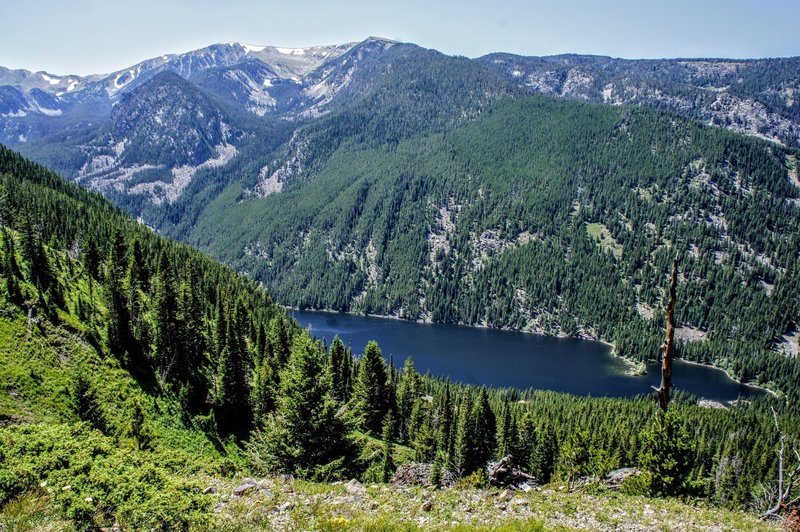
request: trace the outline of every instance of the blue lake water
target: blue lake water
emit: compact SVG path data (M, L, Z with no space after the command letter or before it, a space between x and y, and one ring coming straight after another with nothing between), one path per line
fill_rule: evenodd
M386 359L393 355L395 365L400 368L407 357L412 357L418 371L464 383L490 386L545 389L581 395L623 397L652 392L651 387L660 383L660 370L656 363L648 365L648 375L634 376L626 374L628 367L623 360L612 355L610 347L603 343L569 338L557 338L526 333L443 324L426 324L390 319L329 312L293 311L292 315L303 327L310 328L313 335L327 340L328 345L337 334L355 354L361 354L368 340L377 340ZM722 370L675 360L673 368L674 388L690 392L702 398L724 401L764 394L763 390L743 385L732 380Z

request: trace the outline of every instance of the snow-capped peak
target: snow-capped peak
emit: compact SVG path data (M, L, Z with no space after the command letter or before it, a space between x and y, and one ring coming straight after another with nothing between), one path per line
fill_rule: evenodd
M245 43L240 43L241 46L245 49L247 53L255 52L259 52L263 51L266 47L267 46L262 46L249 44Z
M58 78L52 77L44 73L40 73L41 77L51 85L56 85L60 83L62 79Z
M305 55L307 49L303 48L291 48L275 47L275 50L282 54L289 55Z

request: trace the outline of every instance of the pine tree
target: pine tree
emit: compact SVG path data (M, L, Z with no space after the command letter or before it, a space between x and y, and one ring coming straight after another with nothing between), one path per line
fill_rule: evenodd
M291 340L288 333L286 325L282 316L276 316L271 321L268 336L268 342L274 358L280 368L284 367L290 354L291 346Z
M248 435L252 418L250 404L250 380L247 354L244 336L244 329L241 309L237 303L234 307L231 315L227 320L226 342L218 361L216 405L216 412L215 416L219 427L223 434L234 434L238 439L243 439Z
M6 295L7 295L9 302L19 305L22 304L22 293L19 286L19 281L21 274L16 256L16 250L13 236L4 228L0 228L0 232L2 235L4 244L3 249L4 254L3 258Z
M138 398L134 397L131 402L130 408L131 416L125 430L125 436L134 440L137 449L142 450L149 448L152 438L152 433L146 423L144 411Z
M558 453L558 448L555 434L551 426L547 425L545 429L538 431L538 436L533 450L530 464L531 474L543 483L549 482L553 474Z
M495 415L490 407L487 388L483 387L479 393L478 397L473 407L470 420L471 426L471 432L474 438L473 457L474 462L470 465L472 471L482 468L494 457L496 446L496 422Z
M391 480L395 467L393 459L393 444L392 442L394 430L394 421L392 411L388 410L383 422L382 438L384 443L382 454L381 482L387 483Z
M338 401L345 402L349 400L351 391L350 372L350 367L352 355L341 340L337 335L334 339L329 350L328 361L328 371L331 376L333 397Z
M513 419L510 407L507 401L504 401L501 411L497 434L498 452L500 456L507 456L513 444L516 437L516 427L513 423Z
M664 413L658 413L649 426L642 434L641 441L640 465L647 479L650 493L657 496L671 496L679 494L683 489L692 465L691 458L694 449L688 435L674 409L669 409Z
M106 432L106 427L105 418L98 399L96 393L95 389L89 377L89 373L85 367L79 366L73 371L70 393L73 409L81 420L90 423L93 428L102 432Z
M437 455L441 455L440 461L449 467L453 467L450 462L454 452L455 435L454 424L454 414L449 382L447 382L443 388L436 402L436 421Z
M19 229L21 237L21 249L22 255L28 265L30 279L32 283L42 293L47 291L55 280L51 267L50 262L45 251L40 230L34 226L34 221L25 210L23 210Z
M436 451L436 434L433 427L432 416L432 407L430 402L425 398L417 398L412 411L412 420L410 424L409 438L415 451L415 459L420 462L429 462L434 459Z
M106 272L104 280L107 296L108 314L106 324L108 346L112 353L121 359L125 353L131 352L134 348L131 330L128 302L123 286L125 278L125 271L127 251L122 232L118 229L113 232L108 258L106 264Z
M166 251L162 251L159 258L159 262L155 282L155 293L153 298L154 314L154 357L156 366L160 372L162 381L166 383L171 382L173 367L177 361L178 349L180 341L178 329L178 305L175 278L171 262Z
M358 451L353 442L348 436L348 426L339 413L339 405L330 397L331 385L330 380L324 377L325 355L306 333L295 337L287 364L281 375L281 389L277 413L268 417L263 429L256 432L247 446L251 463L257 470L289 472L301 477L323 480L339 478L348 470Z
M278 379L276 373L276 366L271 358L264 357L256 366L253 376L253 410L254 420L258 423L274 410L277 404L278 388Z
M463 476L472 472L467 469L467 464L470 459L471 447L472 444L470 432L471 428L470 423L470 415L472 408L472 399L470 389L466 389L459 398L458 413L456 420L456 433L453 459L452 464L454 469L459 475Z
M354 414L360 421L362 428L374 434L380 434L382 422L388 408L387 393L387 379L386 366L377 343L371 340L367 345L359 363L357 380L354 386L352 397L353 409Z
M397 390L398 433L400 441L409 441L412 437L409 433L409 425L412 415L412 410L417 399L421 394L421 388L420 377L415 368L413 360L410 356L405 362L402 370L399 384Z

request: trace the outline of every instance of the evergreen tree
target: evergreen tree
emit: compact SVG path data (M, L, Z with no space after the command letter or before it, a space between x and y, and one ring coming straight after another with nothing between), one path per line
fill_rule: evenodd
M380 434L383 419L388 409L387 390L387 378L386 365L376 341L369 341L359 363L357 379L354 386L352 397L353 413L360 421L362 428L374 434Z
M412 358L408 357L405 362L402 370L399 384L397 390L398 433L400 441L409 441L412 437L409 431L409 423L412 417L412 410L418 397L421 395L421 389L420 376L416 370Z
M281 368L284 367L290 354L291 346L291 340L283 317L279 315L273 318L270 323L270 327L268 335L268 344L272 350L273 358Z
M352 355L347 349L341 339L336 335L329 350L328 361L328 371L331 376L333 397L338 401L346 402L350 399L351 385L350 373L351 371Z
M386 483L391 480L395 467L393 459L393 444L392 442L394 430L394 423L392 411L388 410L383 422L383 428L382 437L384 444L382 452L382 458L381 481Z
M29 276L32 283L42 293L47 291L55 280L47 254L45 251L42 236L39 228L35 226L34 221L26 210L23 210L19 229L21 237L21 250L23 258L28 263Z
M347 424L339 414L339 405L330 397L331 385L330 380L324 377L325 355L307 334L301 334L295 338L287 365L281 376L281 390L277 413L268 417L263 429L256 432L247 445L250 461L257 469L292 473L304 478L327 479L340 478L349 468L358 451L349 437Z
M434 459L436 451L436 433L433 427L432 412L432 404L425 398L417 398L412 411L412 419L410 425L409 437L415 452L415 459L420 462L430 462Z
M683 489L692 466L691 457L693 453L693 447L688 435L674 409L670 408L666 413L658 413L649 426L641 435L641 444L640 465L645 475L650 493L657 496L671 496L679 494Z
M131 402L130 407L131 417L125 429L125 436L134 440L138 450L149 449L152 438L152 433L146 423L144 412L138 397L134 397Z
M450 389L450 384L448 381L442 388L441 393L437 394L436 408L436 438L437 456L440 462L440 466L445 464L449 467L453 467L450 462L454 452L455 437L453 404Z
M471 392L468 387L461 395L459 400L454 451L452 463L454 469L458 474L463 476L473 472L467 468L472 463L471 454L472 438L470 434L470 416L472 408L472 401Z
M498 452L500 456L506 456L510 453L510 449L514 446L514 442L517 436L516 431L516 426L513 421L511 410L507 401L503 401L498 428L497 436Z
M90 423L93 428L102 432L106 432L106 427L105 418L95 391L86 368L80 365L73 371L70 392L73 409L81 420Z
M108 313L106 325L108 345L112 353L121 359L134 348L131 330L128 302L124 289L126 259L127 251L124 239L120 230L115 230L111 238L111 243L106 264L106 273L104 277L104 283L106 288Z
M545 429L538 431L538 436L535 442L535 446L533 450L530 464L531 474L541 482L546 483L550 481L554 471L558 450L557 441L552 426L547 425Z
M178 303L175 277L170 259L166 251L162 251L159 258L158 268L155 281L155 293L153 298L154 314L154 358L156 366L160 372L162 381L166 383L171 382L173 368L177 360L180 341L178 318Z
M242 312L238 303L234 308L231 315L227 320L226 343L219 358L217 376L216 416L217 424L223 434L234 434L238 439L243 439L249 434L251 421L250 394L250 380L247 354L244 336Z
M5 278L5 286L6 292L9 302L19 305L22 304L22 294L19 285L19 280L21 275L16 256L16 250L13 236L3 227L0 232L3 238L3 274Z
M472 443L472 462L468 461L468 470L474 471L483 467L494 457L496 446L496 433L497 429L495 415L490 407L487 388L483 387L479 393L470 417L471 433L474 439Z
M277 403L278 387L278 380L276 372L276 366L270 358L264 357L256 366L253 376L253 411L254 419L257 423L264 419L268 413L272 412L275 408Z

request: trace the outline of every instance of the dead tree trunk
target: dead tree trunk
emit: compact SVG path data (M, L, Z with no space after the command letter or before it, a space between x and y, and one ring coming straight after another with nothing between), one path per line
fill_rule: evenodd
M660 387L656 389L659 405L662 412L666 412L668 407L672 385L672 354L674 338L674 313L676 301L677 270L678 264L678 256L676 255L672 267L669 291L669 296L666 311L666 336L664 344L661 345L662 357L661 371L662 377Z
M779 425L777 413L773 407L772 411L775 425L779 435L778 466L778 474L777 499L774 506L771 507L760 516L761 519L777 518L784 509L796 507L800 501L800 496L794 499L790 499L797 475L800 473L800 453L794 451L797 461L794 469L790 472L786 478L784 470L785 466L785 435Z

